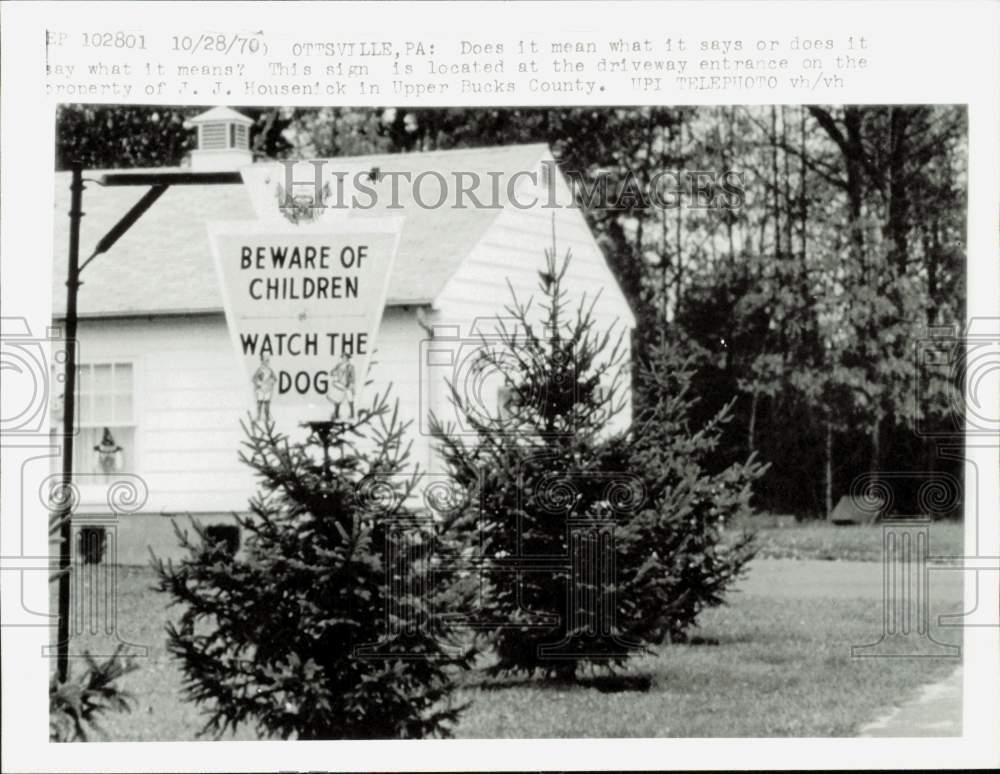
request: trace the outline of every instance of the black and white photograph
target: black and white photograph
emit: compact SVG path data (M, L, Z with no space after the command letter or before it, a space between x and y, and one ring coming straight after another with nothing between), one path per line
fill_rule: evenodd
M0 534L4 771L446 771L1000 767L1000 513L1000 143L998 6L975 2L856 3L516 2L1 3L3 87Z
M74 714L53 682L52 735L89 739L91 718L113 740L793 736L961 734L959 619L964 608L958 576L929 570L962 554L962 456L947 453L960 429L953 409L964 363L949 361L964 319L967 122L961 105L420 109L63 105L57 112L55 248L78 243L69 295L60 253L53 260L53 324L74 331L77 405L55 395L50 406L72 420L73 509L54 537L69 535L72 572L52 586L54 604L69 586L68 651L100 654L93 664L68 666L66 686L98 684L92 714ZM123 504L109 510L108 493L118 487ZM98 604L114 588L116 608Z

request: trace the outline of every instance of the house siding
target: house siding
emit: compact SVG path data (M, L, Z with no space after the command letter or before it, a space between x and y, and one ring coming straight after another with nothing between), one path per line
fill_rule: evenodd
M233 512L244 512L256 486L251 470L237 457L244 437L240 425L251 406L239 361L234 353L223 314L207 314L190 316L84 320L79 321L80 363L132 362L135 430L132 473L142 478L149 496L140 510L115 520L117 561L127 564L148 562L148 545L154 546L160 556L176 558L179 554L169 517L194 517L205 524L231 522ZM420 387L421 372L417 355L423 334L412 307L387 308L380 329L370 389L382 390L392 381L392 395L400 400L400 418L413 421L408 434L413 443L410 460L426 470L430 461L430 445L419 431ZM82 480L79 523L103 523L107 517L106 484L93 484Z
M435 304L434 325L458 326L462 336L476 340L471 327L478 317L509 317L504 308L512 302L511 287L521 303L535 297L534 310L539 315L539 272L544 265L544 252L552 247L554 234L558 258L571 251L572 257L564 285L570 310L574 312L581 299L593 300L600 293L593 312L598 330L611 329L623 333L622 344L625 364L630 361L630 332L636 322L580 210L574 207L543 207L545 197L539 195L539 205L529 208L504 210L445 287ZM435 395L434 409L444 415L454 414L443 390ZM556 182L556 201L565 204L571 195L560 174ZM616 428L627 427L631 417L631 404L628 400L625 410L613 421Z
M134 379L135 455L132 473L141 476L149 492L143 511L147 513L206 513L244 509L253 484L251 472L239 464L237 456L241 439L239 422L244 416L248 405L241 399L244 388L240 365L233 350L222 314L189 316L79 321L80 359L82 363L133 362ZM84 498L83 506L86 511L102 507L103 497Z

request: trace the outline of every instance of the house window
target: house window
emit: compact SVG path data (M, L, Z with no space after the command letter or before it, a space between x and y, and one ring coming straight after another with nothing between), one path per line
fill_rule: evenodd
M107 532L104 527L86 526L80 529L78 533L78 547L77 556L82 558L84 564L100 564L105 557L107 546Z
M133 364L117 362L81 365L78 372L77 411L79 431L74 446L74 470L80 474L112 476L117 474L135 472L135 433Z
M235 556L239 549L240 545L240 531L238 526L230 524L215 524L209 525L205 528L205 535L207 542L214 544L219 544L224 552L231 556Z

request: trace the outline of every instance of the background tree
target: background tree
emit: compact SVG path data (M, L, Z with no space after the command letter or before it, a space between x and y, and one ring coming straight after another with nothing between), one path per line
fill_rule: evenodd
M56 118L57 138L56 169L68 169L72 161L77 160L87 169L118 169L173 166L180 166L196 144L195 133L184 125L187 120L205 111L201 106L166 106L153 108L130 105L70 105L58 105ZM279 108L239 108L242 112L254 121L251 131L251 148L260 157L279 158L289 154L294 145L285 135L292 121L293 110Z

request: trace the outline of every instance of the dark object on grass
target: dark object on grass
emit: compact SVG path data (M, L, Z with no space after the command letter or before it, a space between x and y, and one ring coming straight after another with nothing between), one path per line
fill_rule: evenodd
M652 686L652 676L648 674L631 675L621 674L609 674L586 678L582 678L578 681L581 686L593 688L603 693L642 692L648 692Z
M834 525L843 526L873 523L882 517L887 504L884 500L874 497L867 497L859 499L849 495L843 495L839 500L831 515L830 520Z

